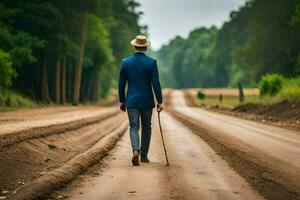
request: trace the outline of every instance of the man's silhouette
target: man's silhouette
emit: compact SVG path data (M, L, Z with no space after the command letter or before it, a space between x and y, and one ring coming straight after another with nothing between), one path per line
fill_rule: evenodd
M151 42L144 36L139 35L135 39L130 42L135 48L136 51L134 55L127 58L123 59L119 79L119 91L120 109L125 112L127 108L130 127L130 138L133 151L132 163L135 167L139 165L139 155L141 155L140 162L149 162L148 153L151 136L151 123L152 111L155 106L153 94L153 89L158 103L157 106L158 111L162 111L162 96L156 60L147 56L145 53ZM139 130L140 126L140 120L142 129L141 138L141 146L140 143ZM127 92L125 97L126 82L127 84Z

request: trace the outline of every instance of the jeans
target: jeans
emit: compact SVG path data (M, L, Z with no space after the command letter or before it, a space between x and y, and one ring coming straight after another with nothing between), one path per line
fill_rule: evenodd
M147 158L151 137L151 126L152 108L150 109L145 109L127 108L128 118L129 116L130 134L130 139L133 151L134 150L139 150L141 154L141 157ZM140 126L140 118L141 120L142 129L141 138L141 147L140 144L139 132Z

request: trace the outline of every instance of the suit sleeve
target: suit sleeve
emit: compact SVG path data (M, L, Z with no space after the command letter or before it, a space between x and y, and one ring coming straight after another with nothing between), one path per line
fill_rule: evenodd
M126 74L125 69L123 61L122 64L119 76L118 92L119 94L119 100L121 103L125 102L125 90L127 79L127 78Z
M162 96L161 87L159 79L158 69L157 67L157 63L155 60L154 65L152 69L151 78L152 84L156 98L158 103L162 103Z

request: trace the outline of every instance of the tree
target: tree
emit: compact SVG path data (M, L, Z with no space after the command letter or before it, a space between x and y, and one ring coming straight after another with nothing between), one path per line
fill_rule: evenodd
M72 103L73 105L77 106L79 102L80 92L81 77L82 71L83 59L85 44L87 28L87 14L85 14L83 15L82 24L80 38L80 43L79 47L80 49L77 62L76 64L74 80L73 100Z
M230 15L230 20L224 23L220 30L200 28L191 32L188 38L180 41L177 37L167 45L162 47L158 54L158 59L161 64L162 79L167 81L164 85L175 87L217 87L236 86L238 82L246 86L255 86L257 81L265 74L274 72L282 74L290 77L299 75L300 71L300 66L299 61L300 55L300 31L298 22L300 14L300 9L299 0L249 0L241 7L237 11L233 11Z
M295 10L291 18L291 24L295 26L300 26L300 3L299 3L295 6Z
M54 99L56 103L72 102L74 106L84 101L96 101L108 94L111 87L116 86L118 66L122 58L132 53L132 49L128 43L134 36L146 30L138 22L141 13L137 11L138 3L133 0L82 0L76 1L66 0L62 1L58 0L43 1L37 0L1 0L0 5L0 49L10 57L11 64L5 64L0 77L7 77L13 84L4 86L21 92L45 103L49 103ZM12 69L18 76L14 78L7 72Z
M3 86L10 86L11 84L11 79L15 77L16 73L14 69L12 67L12 63L11 58L9 54L0 49L0 87Z

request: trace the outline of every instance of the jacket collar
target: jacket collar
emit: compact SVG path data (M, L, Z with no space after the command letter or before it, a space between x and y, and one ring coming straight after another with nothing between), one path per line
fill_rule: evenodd
M144 55L147 54L143 51L135 51L135 55Z

